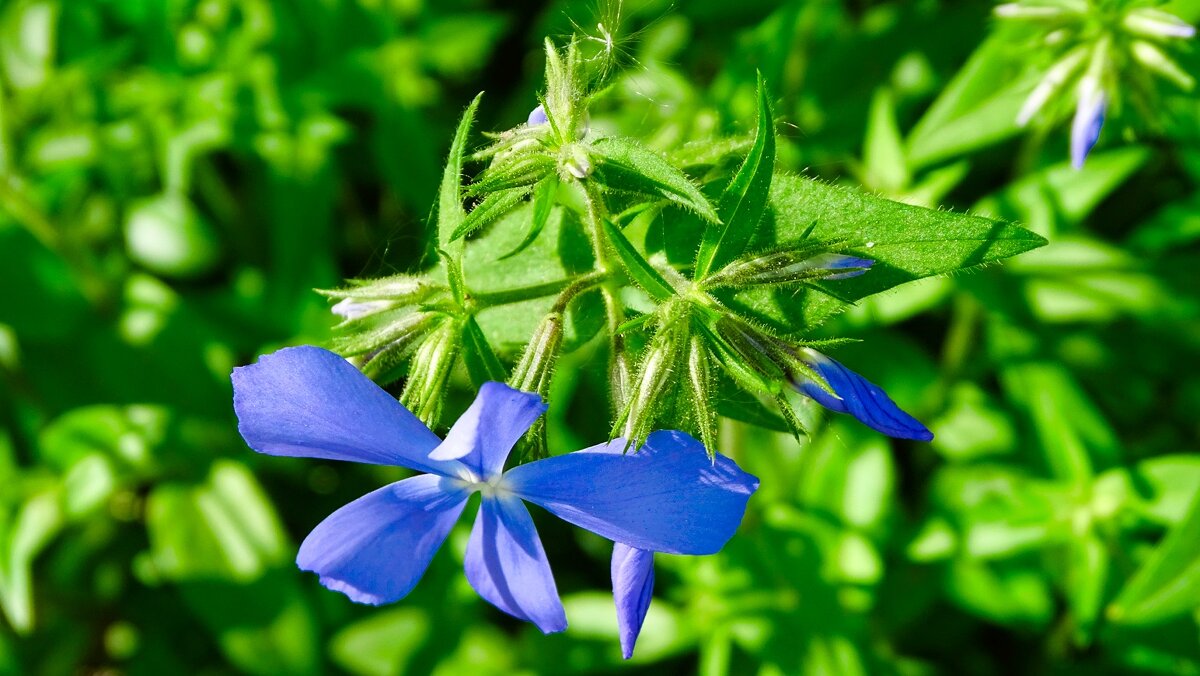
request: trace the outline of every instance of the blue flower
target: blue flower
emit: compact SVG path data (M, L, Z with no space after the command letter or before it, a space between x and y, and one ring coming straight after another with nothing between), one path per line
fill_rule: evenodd
M678 431L655 432L636 453L623 453L624 439L503 471L510 449L547 408L538 396L489 382L442 441L397 401L338 355L316 347L293 347L263 357L255 364L235 369L232 376L239 431L250 447L260 453L403 466L426 473L385 486L349 503L318 524L300 546L298 567L318 574L323 585L361 603L379 604L397 601L412 591L474 492L481 494L481 504L467 547L465 566L468 581L483 598L510 615L531 622L547 633L565 630L565 615L543 547L522 500L536 504L567 521L612 540L641 549L687 554L709 554L718 551L735 531L758 481L722 455L710 460L700 443Z
M934 435L921 423L904 411L880 388L836 361L818 352L806 348L801 351L800 357L825 380L832 394L811 379L799 378L792 382L797 390L833 411L851 414L861 422L878 431L893 437L923 441L931 441Z
M1108 98L1092 76L1081 79L1079 95L1071 129L1070 150L1072 166L1076 169L1081 169L1088 154L1097 142L1104 121Z

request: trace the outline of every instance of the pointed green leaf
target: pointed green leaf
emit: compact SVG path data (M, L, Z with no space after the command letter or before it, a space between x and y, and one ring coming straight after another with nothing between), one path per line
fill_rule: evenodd
M714 268L718 269L741 254L745 249L758 226L768 200L775 160L774 120L768 92L760 75L758 81L759 120L755 142L741 167L723 193L717 209L722 223L710 223L705 232L697 257L694 279L703 279Z
M895 97L889 87L879 87L872 100L866 136L864 143L864 185L893 194L908 186L911 181L901 135L896 119L897 115Z
M777 242L795 241L806 235L818 240L846 242L844 253L877 261L870 271L856 278L818 282L799 292L752 289L735 294L732 301L746 311L786 332L817 326L832 315L844 310L849 303L913 280L969 268L996 261L1045 245L1046 241L1037 234L1008 223L958 213L921 208L880 198L856 189L832 185L805 178L777 175L772 188L769 217Z
M596 166L591 178L613 190L631 192L664 198L696 213L709 222L718 222L719 218L712 206L700 191L684 173L655 152L629 139L611 137L599 139L590 146Z
M438 213L438 242L444 245L454 240L449 235L457 230L465 216L461 202L461 181L464 155L469 131L482 96L481 91L468 106L459 122L444 172L439 192Z
M1032 71L1022 77L1014 77L1011 44L993 36L982 43L909 134L907 148L909 169L916 170L1006 139L1019 133L1021 129L1016 120L1024 99L1037 81L1037 73Z
M523 240L511 251L501 256L500 261L509 258L521 252L533 242L543 230L552 210L555 205L559 182L557 176L549 175L538 183L534 189L532 203L534 208L528 232Z
M1194 611L1200 604L1200 507L1200 495L1196 495L1192 501L1189 513L1184 520L1172 529L1124 587L1106 613L1113 623L1129 625L1147 625L1159 623L1181 614Z
M489 381L505 382L507 375L504 368L474 317L470 317L464 324L462 337L463 341L463 358L473 384L477 387Z
M633 246L620 230L609 221L604 220L604 229L607 237L613 246L630 278L654 298L660 301L664 301L676 295L674 288L665 280Z
M501 218L517 206L531 190L533 186L524 186L515 188L503 190L489 194L467 214L450 236L450 241L455 241Z
M444 263L446 267L447 281L455 301L460 307L465 304L467 295L467 289L461 266L456 258L445 250L439 249L437 253Z

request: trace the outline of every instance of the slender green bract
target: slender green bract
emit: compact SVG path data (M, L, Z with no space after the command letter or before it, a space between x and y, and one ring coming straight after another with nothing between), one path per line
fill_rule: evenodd
M610 220L604 220L604 229L625 270L632 280L658 301L664 301L677 294L670 285L633 246L620 230Z
M741 167L724 192L718 206L721 223L710 223L705 231L697 256L694 277L702 280L711 270L718 269L743 252L757 230L769 197L775 162L775 139L773 114L766 86L759 74L757 89L758 111L758 126L754 144Z

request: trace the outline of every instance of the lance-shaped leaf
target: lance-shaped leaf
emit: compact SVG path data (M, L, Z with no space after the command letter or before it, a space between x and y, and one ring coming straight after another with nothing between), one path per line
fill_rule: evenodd
M745 161L724 192L717 208L722 223L710 223L705 232L697 257L694 277L699 280L704 278L710 270L717 268L742 254L757 228L768 200L775 160L775 144L773 116L768 93L760 74L758 81L759 120L755 141Z
M1018 116L1026 94L1036 86L1037 72L1031 72L1019 78L1011 77L1013 49L1003 39L992 37L981 44L967 63L946 87L909 134L906 151L909 169L914 171L1001 141L1019 133Z
M467 139L472 122L482 96L482 91L468 106L457 128L439 191L438 214L438 240L443 246L454 239L450 235L457 230L465 216L461 202L461 181L463 162Z
M694 212L707 221L716 222L720 220L712 206L700 191L684 173L655 152L628 139L611 137L598 139L591 147L595 168L592 178L612 190L631 192L664 198Z
M799 292L748 289L735 294L730 301L741 310L788 333L817 325L853 302L910 281L990 263L1043 246L1047 240L1017 225L980 217L901 204L854 189L793 176L776 176L773 184L768 218L764 222L764 240L771 235L777 243L809 237L821 241L842 241L841 253L876 261L868 273L854 278L812 283Z
M633 246L620 230L610 221L604 220L604 230L608 239L617 253L627 273L631 279L657 300L664 301L675 295L675 290L649 263Z
M460 223L450 236L451 241L457 240L501 218L517 206L531 190L533 186L524 186L499 191L487 195Z
M500 257L501 260L517 255L531 244L539 235L545 227L555 203L559 182L556 175L548 175L535 186L532 199L533 211L528 230L524 239L512 250Z
M1124 587L1107 611L1108 618L1115 623L1130 625L1147 625L1159 623L1195 609L1200 593L1200 495L1193 498L1190 510L1184 520L1173 528Z

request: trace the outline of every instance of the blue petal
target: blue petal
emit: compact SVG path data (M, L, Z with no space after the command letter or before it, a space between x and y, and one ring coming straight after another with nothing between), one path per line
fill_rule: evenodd
M484 496L469 540L465 562L466 575L471 585L483 598L510 615L533 623L546 634L566 630L567 622L548 561L530 515L520 501L511 496L502 498Z
M654 552L630 547L621 543L614 543L611 566L611 573L620 639L624 659L630 659L652 598L654 582Z
M1073 121L1071 133L1071 157L1073 168L1078 169L1083 167L1086 157L1097 142L1104 121L1107 103L1107 98L1101 90L1085 90L1086 93L1080 96Z
M456 476L462 464L430 461L427 456L440 442L437 436L397 401L343 358L327 350L310 346L289 347L261 357L257 363L233 369L234 405L239 421L238 429L248 445L256 451L270 455L319 458L408 467L424 471Z
M742 471L733 461L719 454L710 459L701 443L677 430L653 432L640 450L623 454L626 442L622 439L573 453L544 459L514 468L505 474L504 483L517 495L544 508L567 521L609 539L642 549L681 554L710 554L719 550L737 530L750 495L758 488L758 479Z
M375 605L397 601L407 595L417 583L458 518L470 494L460 481L432 475L421 475L388 485L347 504L322 521L301 544L296 563L301 569L317 573L321 583L329 589L342 592L355 602Z
M844 279L859 276L863 274L874 265L875 261L871 259L867 259L853 256L837 254L823 254L813 258L817 267L828 269L844 269L844 272L826 276L824 279L829 280Z
M459 459L479 477L486 480L499 475L513 446L547 408L539 395L519 391L497 382L487 382L481 388L474 402L453 426L440 446L429 455L433 460L448 460Z
M836 361L818 353L808 350L810 364L825 380L836 395L832 395L812 381L804 380L796 383L797 389L830 410L851 414L861 422L880 432L896 438L930 441L934 436L924 425L898 407L892 399L880 388Z
M548 118L542 105L539 105L531 111L528 117L527 124L530 126L536 126L548 123Z

